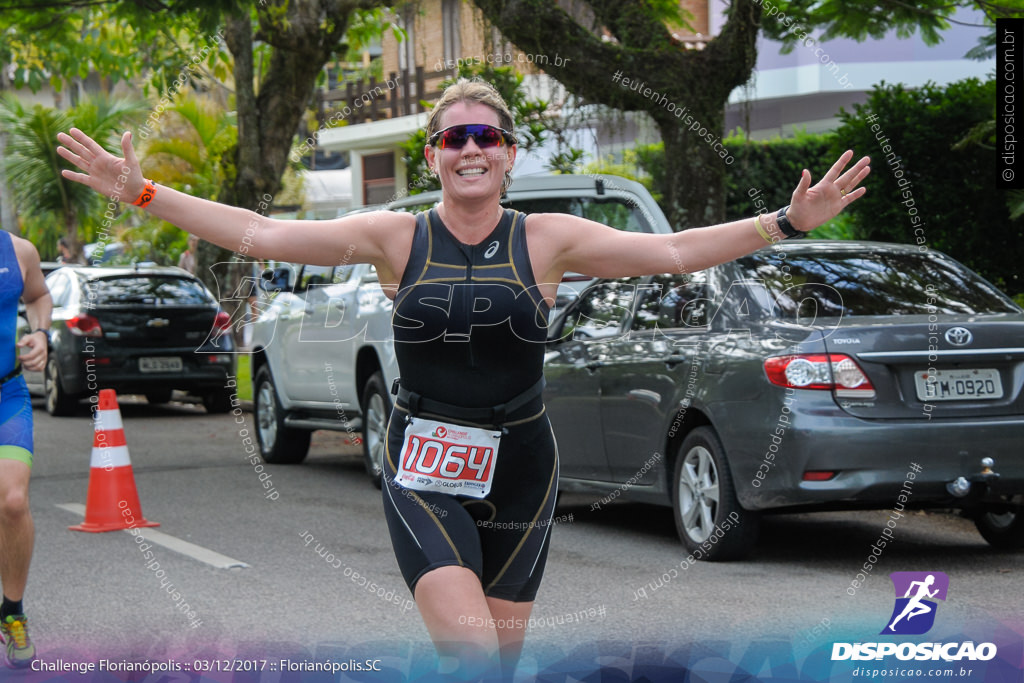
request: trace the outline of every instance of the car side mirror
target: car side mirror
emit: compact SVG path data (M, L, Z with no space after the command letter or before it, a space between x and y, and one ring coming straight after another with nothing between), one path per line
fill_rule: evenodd
M273 292L291 289L290 277L292 271L286 267L280 267L272 270L265 270L261 275L260 288L264 291Z
M564 308L556 311L549 323L548 329L547 344L551 346L558 345L568 340L565 337L565 330L566 324L571 314L576 308L575 301L570 301L568 305ZM569 338L573 336L570 333Z

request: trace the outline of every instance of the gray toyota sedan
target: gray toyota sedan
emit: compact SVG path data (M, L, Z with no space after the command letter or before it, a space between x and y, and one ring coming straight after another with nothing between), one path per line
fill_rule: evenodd
M898 510L957 507L972 517L985 540L1000 548L1019 549L1024 543L1024 312L989 282L942 253L916 247L878 243L807 240L770 246L739 260L700 272L595 282L553 323L545 365L547 406L559 446L562 490L596 492L593 510L619 499L673 506L681 542L700 559L736 559L754 549L760 515L765 512L876 508Z

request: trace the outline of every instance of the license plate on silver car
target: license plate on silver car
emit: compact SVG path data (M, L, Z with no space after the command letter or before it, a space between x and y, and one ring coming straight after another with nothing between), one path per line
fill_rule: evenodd
M918 400L925 401L976 400L998 399L1004 397L998 370L992 369L972 369L970 370L947 370L919 371L914 374Z
M181 357L139 357L139 366L140 372L147 373L172 372L179 372L183 370L183 365Z

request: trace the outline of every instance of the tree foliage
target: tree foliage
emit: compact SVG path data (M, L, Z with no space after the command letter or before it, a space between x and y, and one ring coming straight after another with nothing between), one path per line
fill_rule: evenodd
M27 87L35 91L48 84L59 92L69 83L79 83L96 73L109 86L119 81L145 77L148 85L156 86L160 79L181 69L194 55L193 43L196 38L215 32L220 13L241 7L237 3L221 0L200 3L169 0L154 8L152 3L139 1L95 3L70 1L58 2L48 0L43 2L0 3L0 63L13 65L11 85L16 88Z
M927 42L937 42L954 14L962 7L993 7L992 3L966 0L882 4L833 0L730 0L722 30L701 49L674 36L674 28L685 24L685 18L666 19L667 2L652 3L648 0L590 0L568 4L555 0L473 0L487 18L522 51L546 57L545 71L585 100L621 110L646 112L658 127L667 152L661 189L669 220L678 228L721 221L726 217L726 176L734 172L717 145L724 130L724 107L732 90L749 81L756 61L756 38L762 29L791 49L818 29L824 37L878 38L893 28L901 37L919 31Z
M238 142L220 156L223 180L217 194L220 201L254 210L269 204L266 198L278 194L294 137L326 62L347 51L346 30L352 18L357 16L356 39L364 40L383 27L379 8L391 6L391 0L261 0L258 4L236 0L133 0L111 3L48 1L39 3L23 2L15 9L0 8L0 60L17 65L15 83L37 88L49 80L56 88L67 82L78 82L93 71L106 81L141 78L150 85L150 94L162 100L190 87L224 87L233 93L233 108L237 112ZM231 250L218 250L205 243L200 252L200 272L210 286L219 285L206 274L208 265L231 258ZM220 41L218 49L208 53L201 50L213 37ZM39 9L21 7L38 3Z
M1020 263L1024 260L1024 219L1011 219L1009 207L995 189L996 152L994 146L982 144L957 145L981 123L992 119L995 105L995 82L970 79L943 86L932 84L911 91L899 85L880 84L872 91L867 102L841 114L842 125L837 132L838 146L857 148L873 155L873 172L866 180L867 194L851 206L857 237L918 244L945 252L975 269L1012 295L1024 292Z
M190 93L180 95L155 123L155 129L143 140L139 140L138 154L144 175L158 183L194 195L215 199L224 179L222 156L236 144L236 129L233 116L226 112L224 106L209 97ZM181 229L143 213L142 220L125 231L121 237L129 246L127 258L174 265L187 243L187 235Z
M719 144L724 126L724 105L731 91L748 80L756 59L756 40L762 10L751 0L733 0L721 33L700 50L674 38L674 28L687 25L687 17L669 13L671 3L642 0L594 0L572 4L571 13L555 0L473 0L487 18L524 53L535 55L534 61L576 95L591 103L599 103L617 109L647 112L658 127L668 155L662 191L670 222L679 227L716 222L724 215L724 166Z
M73 252L79 254L82 241L92 236L88 233L82 234L79 228L85 215L102 213L105 203L99 195L83 185L63 179L61 170L72 167L56 154L56 134L75 126L89 134L110 151L120 150L118 133L124 125L141 117L145 105L137 101L115 100L102 96L92 97L65 111L60 111L37 104L29 107L9 95L4 95L0 100L0 123L9 136L3 172L21 213L30 218L29 224L43 230L37 242L47 253L54 248L57 237L66 236Z
M725 139L724 143L735 155L736 160L727 176L726 199L726 219L732 220L787 205L791 198L793 178L798 178L803 168L809 167L815 178L824 174L837 146L835 133L817 134L798 132L793 138L776 137L769 140L751 140L742 133ZM586 166L585 171L592 173L606 173L628 177L645 185L660 204L663 200L658 190L662 183L666 163L664 146L661 142L647 145L639 145L624 152L622 163L608 160ZM844 239L853 238L852 222L849 213L844 213L814 231L815 238Z

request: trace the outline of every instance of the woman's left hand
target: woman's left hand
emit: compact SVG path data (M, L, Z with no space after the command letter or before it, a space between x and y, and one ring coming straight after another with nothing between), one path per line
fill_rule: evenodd
M844 168L853 157L853 152L849 149L837 161L819 182L812 187L810 171L804 169L799 183L792 195L791 205L787 211L787 217L790 223L795 229L806 232L811 230L833 218L849 204L865 194L867 188L857 187L870 172L870 158L866 156L861 159L852 167L844 172Z

